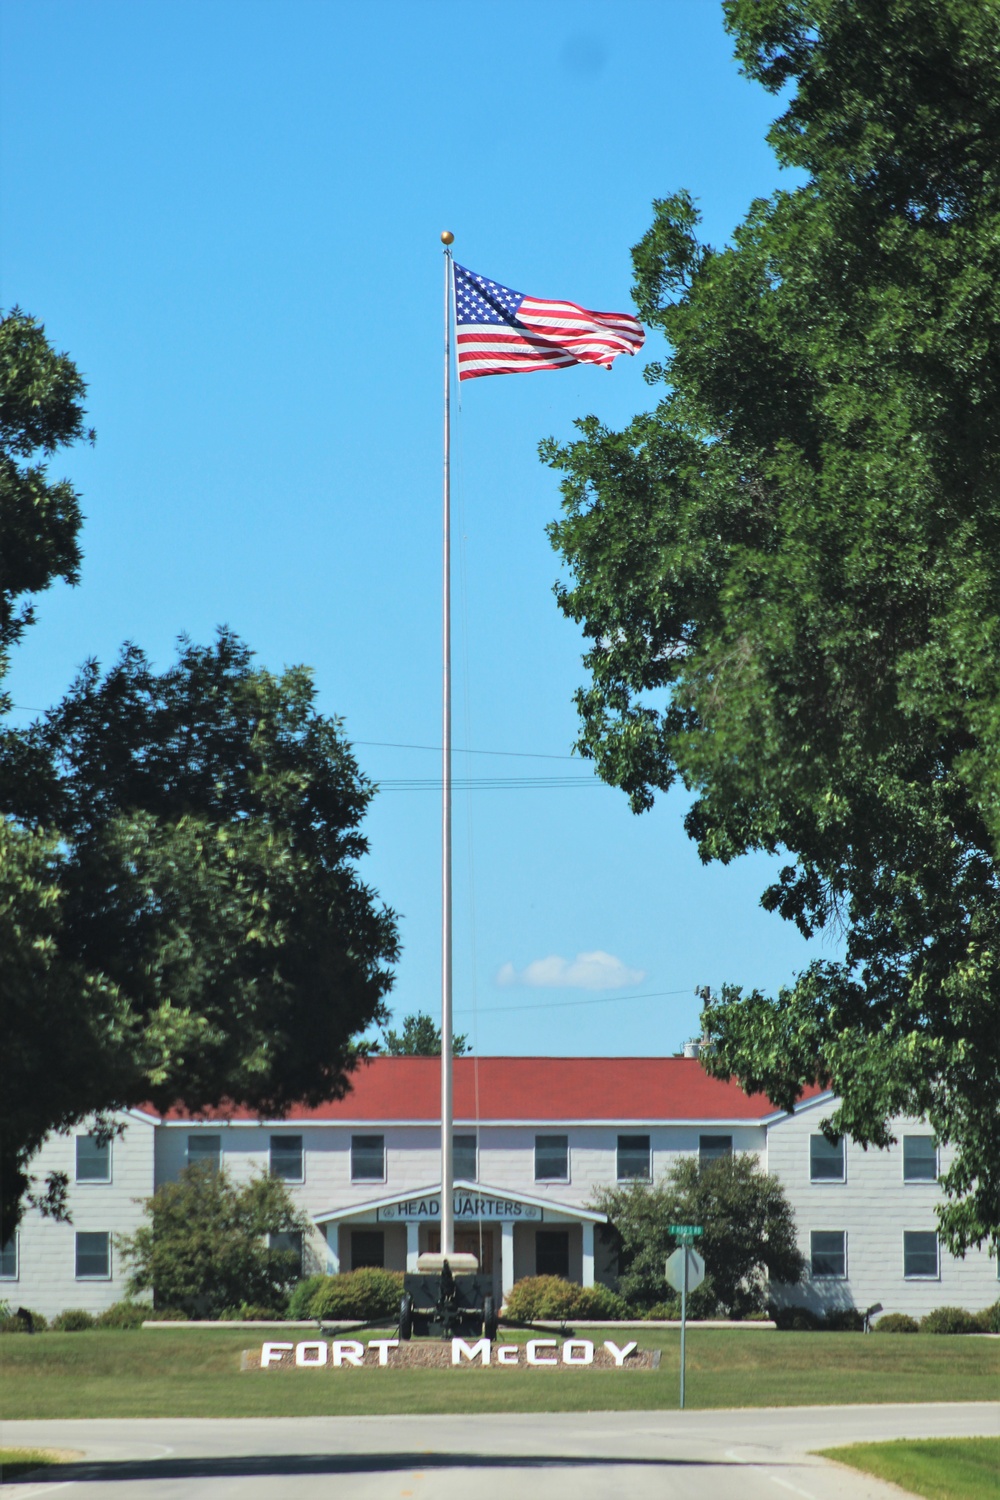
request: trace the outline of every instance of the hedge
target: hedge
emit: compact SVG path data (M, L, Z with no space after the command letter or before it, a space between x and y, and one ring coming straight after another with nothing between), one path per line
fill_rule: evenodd
M604 1286L583 1287L555 1276L536 1276L522 1279L513 1286L506 1302L506 1316L514 1322L530 1322L542 1319L620 1320L629 1318L629 1308L624 1299Z

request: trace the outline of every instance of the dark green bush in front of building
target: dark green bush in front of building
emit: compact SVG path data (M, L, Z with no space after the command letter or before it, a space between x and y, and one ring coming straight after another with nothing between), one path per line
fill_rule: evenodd
M96 1319L96 1327L103 1329L140 1329L143 1322L155 1316L151 1304L126 1299L113 1304L98 1315Z
M515 1322L530 1322L538 1320L621 1320L629 1317L629 1309L623 1298L604 1286L583 1287L556 1276L536 1276L522 1279L512 1287L505 1306L505 1316Z
M53 1331L64 1332L84 1331L94 1328L96 1321L94 1315L83 1309L67 1309L54 1318L51 1325Z
M330 1278L322 1274L316 1274L302 1279L296 1284L290 1296L287 1309L287 1318L294 1321L305 1320L312 1317L311 1304L316 1293Z
M924 1333L941 1334L962 1334L978 1332L980 1328L976 1315L961 1307L944 1306L933 1310L920 1320L920 1331Z
M320 1283L309 1302L307 1316L330 1321L349 1320L373 1321L384 1318L394 1321L398 1318L403 1288L403 1274L374 1267L366 1267L354 1271L318 1278Z
M873 1327L873 1331L883 1333L918 1333L919 1325L916 1319L907 1314L898 1312L890 1312L878 1318Z

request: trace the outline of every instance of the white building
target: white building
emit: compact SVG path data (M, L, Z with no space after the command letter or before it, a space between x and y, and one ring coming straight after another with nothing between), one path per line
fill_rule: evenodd
M598 1189L631 1180L658 1180L679 1157L753 1151L786 1188L810 1273L801 1285L772 1289L776 1301L822 1309L873 1305L917 1315L951 1303L974 1310L991 1304L999 1294L997 1260L981 1250L956 1260L939 1247L933 1214L948 1153L937 1149L927 1126L900 1120L897 1145L885 1152L827 1143L818 1126L834 1102L829 1094L815 1095L789 1116L733 1085L709 1078L698 1061L684 1058L464 1058L455 1059L456 1249L473 1249L501 1295L523 1276L547 1272L586 1284L614 1281L614 1262L593 1201ZM359 1071L345 1100L263 1121L239 1109L212 1119L129 1110L124 1134L103 1148L81 1127L72 1135L51 1137L32 1167L38 1177L59 1169L69 1174L71 1223L54 1223L31 1211L0 1254L0 1300L52 1315L70 1306L98 1311L125 1296L125 1278L114 1239L142 1222L142 1200L192 1161L211 1159L240 1181L267 1170L283 1178L313 1224L302 1248L304 1271L338 1271L374 1264L400 1270L415 1268L416 1254L439 1245L439 1063L434 1058L379 1058Z

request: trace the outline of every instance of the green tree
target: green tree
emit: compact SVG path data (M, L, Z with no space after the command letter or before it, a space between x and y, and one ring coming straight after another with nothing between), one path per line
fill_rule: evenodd
M638 1182L598 1194L597 1207L607 1214L617 1242L620 1293L632 1304L644 1309L663 1301L667 1291L663 1264L678 1243L668 1227L673 1223L700 1225L705 1230L696 1247L705 1259L706 1279L691 1299L694 1312L702 1316L722 1315L741 1318L766 1307L769 1282L793 1284L800 1280L806 1266L796 1244L794 1216L779 1180L764 1173L753 1153L742 1153L701 1166L695 1158L682 1158L656 1186Z
M893 1114L926 1116L939 1139L955 1145L939 1220L953 1250L996 1236L1000 1220L1000 696L996 666L1000 650L1000 7L977 0L728 0L724 14L746 74L789 99L769 138L782 164L797 170L799 185L754 203L726 249L699 243L695 204L685 192L656 203L654 224L632 253L639 312L668 341L664 360L647 372L663 388L659 404L618 433L587 417L578 440L542 451L563 474L564 516L550 531L570 574L558 601L589 637L589 684L579 692L583 750L640 811L678 779L692 796L685 823L703 858L728 861L751 849L789 855L761 900L810 936L824 928L841 940L843 957L816 962L776 996L729 987L707 1001L702 1024L717 1046L706 1066L790 1108L808 1083L828 1084L841 1098L826 1127L877 1147L890 1143Z
M9 1234L28 1188L28 1161L48 1132L88 1115L146 1102L164 1110L179 1101L194 1112L230 1100L276 1115L292 1104L344 1096L352 1067L371 1049L354 1035L380 1022L398 946L394 916L358 878L356 864L368 847L358 828L373 793L343 738L339 721L317 714L309 671L297 667L277 676L253 666L250 649L224 630L210 648L183 642L176 665L156 675L139 649L129 646L106 677L92 661L61 704L24 732L9 731L0 750L0 810L5 814L0 875L0 935L9 935L16 964L2 966L5 1079L0 1115L4 1226Z
M391 1056L439 1056L442 1048L441 1031L429 1014L421 1012L405 1018L401 1034L389 1029L384 1032L384 1052ZM469 1051L467 1034L453 1034L453 1056L460 1056Z
M296 1208L283 1182L271 1176L259 1176L240 1186L207 1163L185 1167L177 1181L161 1185L145 1203L149 1222L117 1242L129 1271L129 1293L153 1292L155 1307L181 1310L191 1317L216 1317L245 1303L281 1311L284 1307L292 1284L300 1273L298 1252L272 1246L271 1237L305 1233L307 1221Z
M57 578L76 584L80 561L78 538L81 521L79 497L69 480L50 481L42 458L81 439L93 441L94 433L84 427L86 385L67 353L56 354L39 322L16 308L0 316L0 680L6 671L9 651L35 617L31 601L21 598L44 590Z

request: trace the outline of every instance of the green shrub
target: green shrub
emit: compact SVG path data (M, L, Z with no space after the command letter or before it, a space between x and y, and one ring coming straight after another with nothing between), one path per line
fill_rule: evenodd
M784 1331L814 1331L820 1326L820 1322L816 1315L808 1308L800 1306L773 1307L770 1314L778 1329Z
M678 1320L681 1315L681 1304L679 1298L673 1298L656 1303L637 1315L649 1320L661 1321L668 1320Z
M919 1326L916 1320L908 1314L896 1312L882 1315L873 1325L873 1331L885 1333L918 1333Z
M1000 1300L974 1315L977 1327L977 1331L987 1333L1000 1333Z
M979 1331L976 1316L963 1308L948 1306L944 1306L933 1310L920 1320L920 1331L925 1333L940 1334L965 1334Z
M82 1331L94 1328L96 1320L91 1313L83 1309L67 1309L54 1318L51 1325L53 1330L63 1332Z
M277 1310L272 1307L244 1302L236 1306L223 1309L219 1315L220 1320L231 1321L269 1321L274 1322L283 1321L286 1315L283 1311Z
M863 1332L865 1323L864 1314L855 1308L834 1309L826 1313L818 1325L823 1331L840 1332Z
M395 1320L398 1316L403 1287L403 1273L387 1271L380 1268L366 1267L354 1271L323 1277L309 1304L309 1316L329 1320L353 1319L372 1321L385 1317Z
M176 1322L189 1320L189 1315L185 1310L174 1307L161 1307L155 1306L151 1316L152 1320Z
M21 1307L15 1311L10 1308L9 1304L1 1304L0 1309L0 1333L35 1333L45 1331L49 1325L45 1316L33 1310Z
M506 1316L516 1322L528 1322L544 1319L622 1320L629 1317L629 1309L624 1299L604 1286L583 1287L555 1276L538 1276L521 1279L511 1290L506 1303Z
M151 1304L128 1300L124 1300L113 1304L96 1317L96 1327L104 1329L139 1329L145 1320L153 1318L154 1314Z
M295 1321L309 1319L312 1315L310 1309L315 1294L328 1278L321 1273L301 1279L295 1286L289 1298L287 1313L288 1319Z

